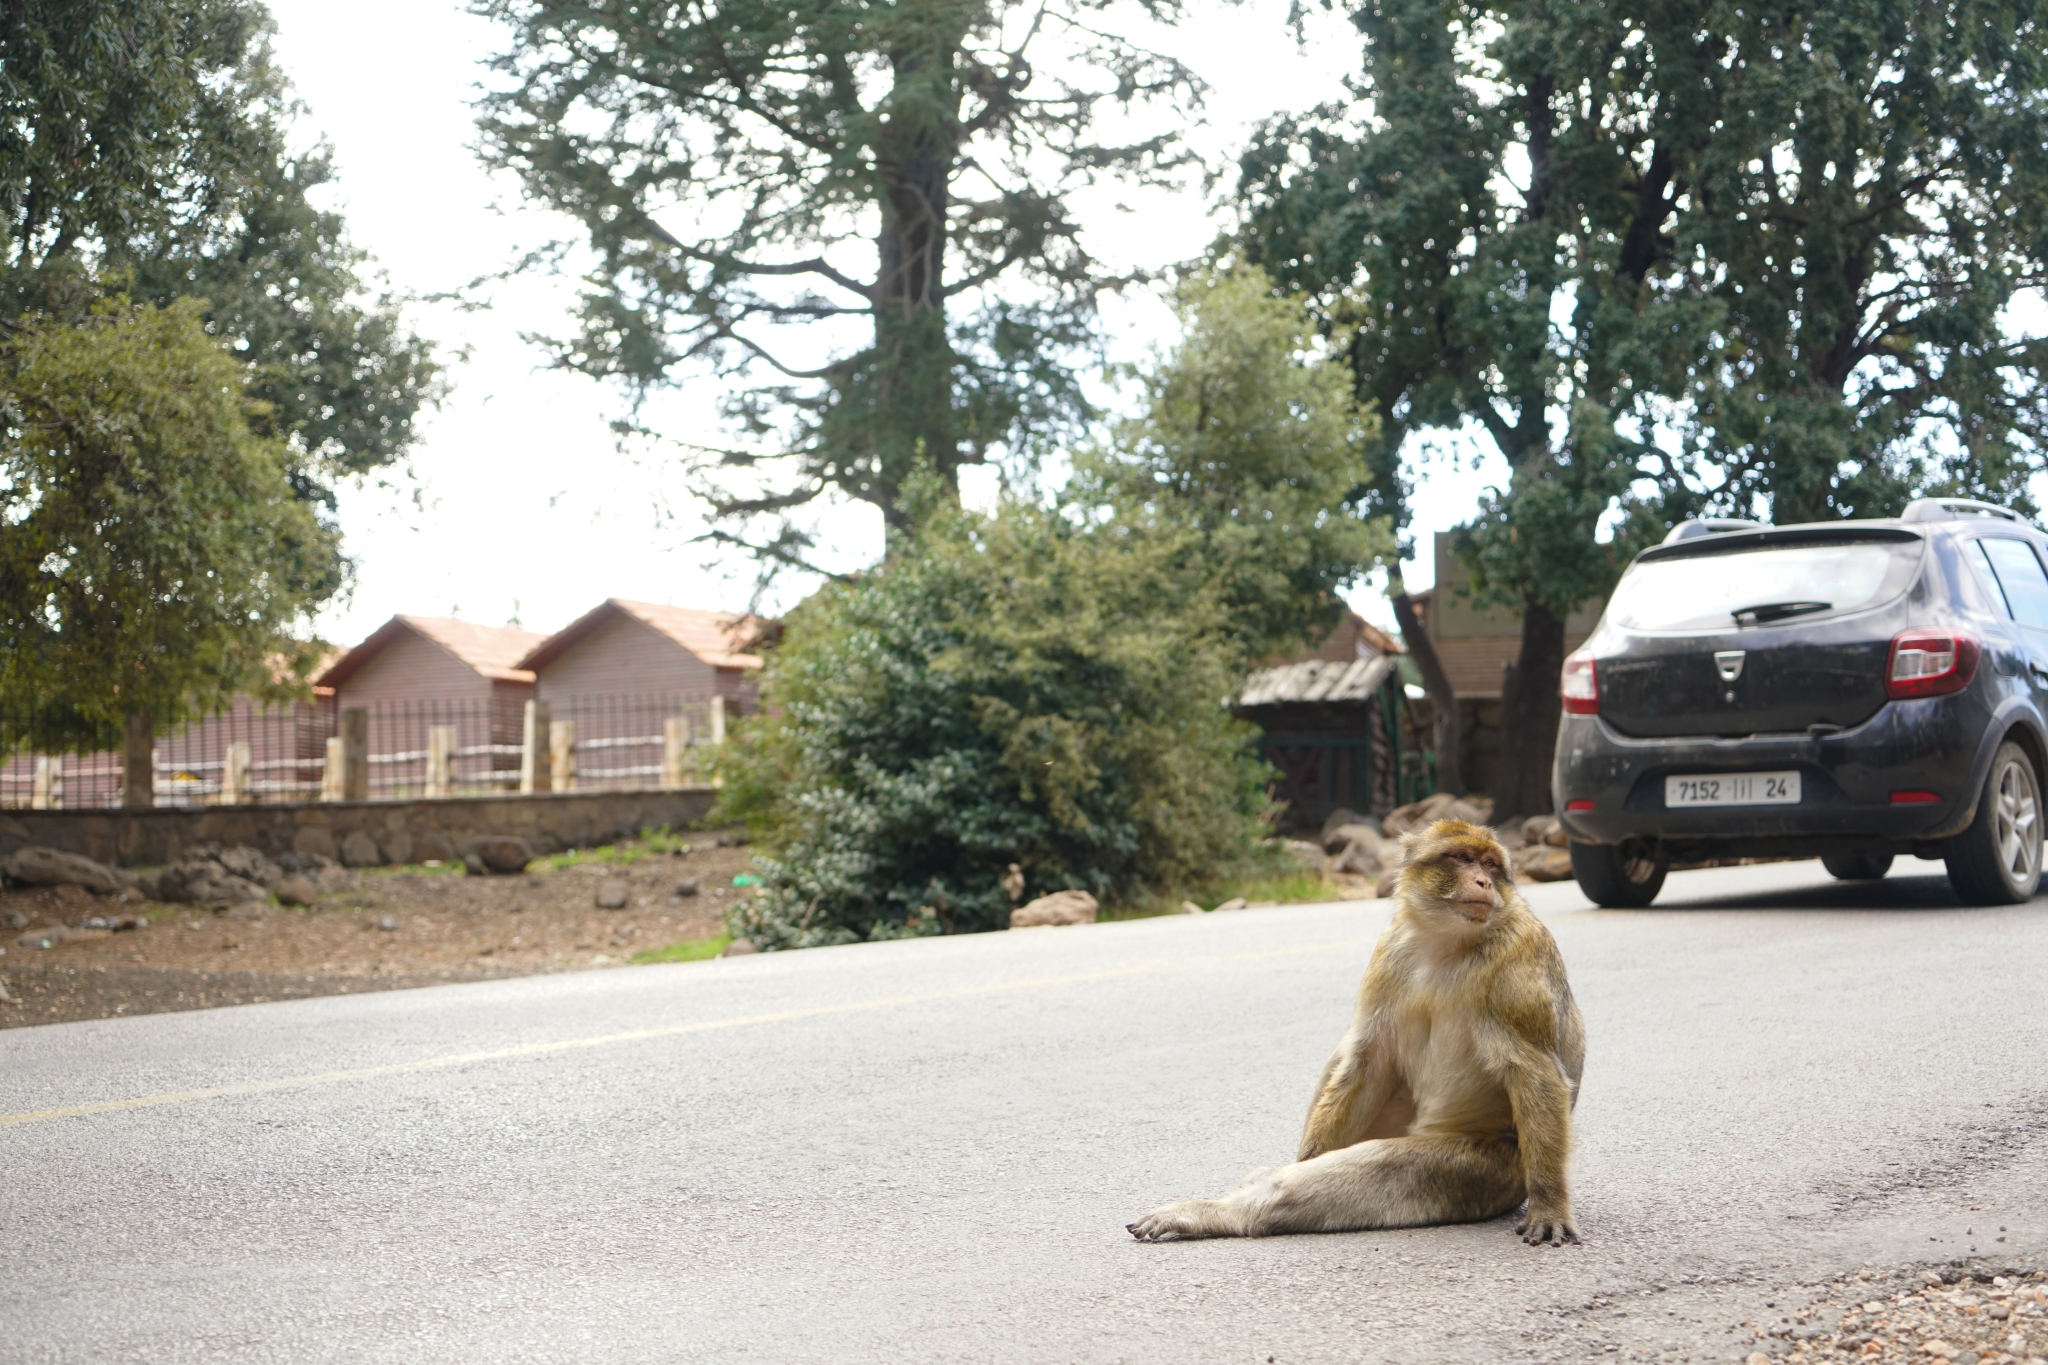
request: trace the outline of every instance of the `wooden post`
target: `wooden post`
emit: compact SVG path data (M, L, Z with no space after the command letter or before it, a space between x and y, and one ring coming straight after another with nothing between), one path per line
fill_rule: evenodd
M252 748L248 741L233 741L225 747L220 803L224 805L237 805L247 803L251 798Z
M691 729L689 716L682 714L665 717L662 786L667 789L676 789L689 784L689 752Z
M524 795L553 790L551 775L551 715L549 703L530 699L525 706L519 791Z
M148 808L154 806L154 735L153 712L147 709L137 709L126 714L124 727L123 776L122 805L127 808Z
M453 764L457 741L457 726L429 726L426 765L425 796L430 799L448 797L452 792Z
M713 695L708 704L708 729L707 742L714 746L723 745L726 737L726 698L721 695Z
M337 801L343 799L344 740L336 734L325 741L325 758L322 770L320 800L325 801Z
M576 721L554 721L550 727L550 791L565 792L575 790L576 765L575 752Z
M31 809L57 809L63 806L63 756L44 754L36 758L31 797Z
M341 785L340 800L365 800L369 798L369 751L368 709L359 707L345 709L341 714L340 738L342 742Z

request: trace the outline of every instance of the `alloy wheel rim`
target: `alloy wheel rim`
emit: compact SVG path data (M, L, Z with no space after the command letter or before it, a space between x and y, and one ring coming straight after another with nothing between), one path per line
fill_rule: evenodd
M2037 877L2041 843L2038 800L2030 767L2022 758L2008 761L1999 774L1994 801L1994 832L2002 870L2015 886L2025 886L2031 877Z

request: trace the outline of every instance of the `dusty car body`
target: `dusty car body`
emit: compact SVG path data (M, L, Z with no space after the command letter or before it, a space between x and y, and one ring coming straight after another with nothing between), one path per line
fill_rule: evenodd
M2014 902L2034 896L2041 872L2041 796L2048 741L2048 536L2008 509L1952 499L1914 502L1900 518L1774 527L1684 528L1630 564L1592 637L1567 661L1552 793L1582 887L1600 904L1647 905L1671 862L1746 856L1821 856L1838 877L1881 876L1895 855L1941 858L1966 902Z

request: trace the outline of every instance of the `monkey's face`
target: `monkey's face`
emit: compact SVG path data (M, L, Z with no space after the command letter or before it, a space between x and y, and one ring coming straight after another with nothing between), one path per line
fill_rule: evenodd
M1406 884L1421 893L1422 898L1442 906L1475 925L1483 925L1504 904L1503 887L1509 879L1506 852L1489 831L1463 822L1439 821L1424 831L1403 838L1406 855Z

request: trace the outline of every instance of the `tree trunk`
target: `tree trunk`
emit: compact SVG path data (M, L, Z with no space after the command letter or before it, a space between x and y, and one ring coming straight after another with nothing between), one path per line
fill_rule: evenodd
M1435 713L1436 789L1462 795L1465 790L1461 751L1462 738L1458 706L1447 675L1435 650L1433 641L1422 627L1412 598L1397 586L1389 595L1405 642L1418 667Z
M124 735L122 803L126 808L148 808L154 806L154 735L153 712L147 708L138 708L128 712L125 718Z
M1550 778L1561 710L1560 681L1564 652L1564 623L1538 600L1526 598L1518 659L1503 672L1502 749L1492 822L1496 827L1509 828L1529 816L1551 812Z

